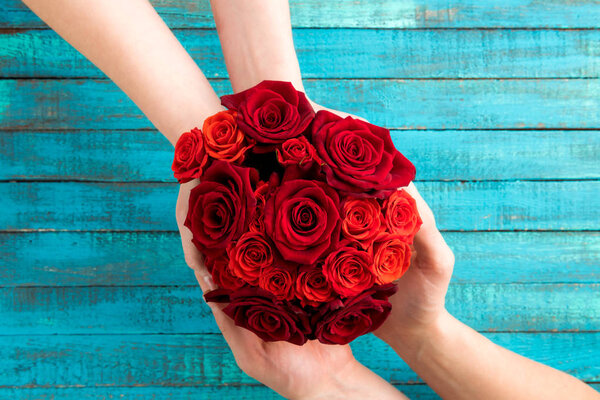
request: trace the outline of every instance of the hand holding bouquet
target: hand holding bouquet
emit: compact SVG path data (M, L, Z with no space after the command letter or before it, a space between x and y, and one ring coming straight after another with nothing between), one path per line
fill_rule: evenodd
M344 344L379 327L390 312L391 306L387 299L396 289L394 281L403 275L409 267L412 241L421 224L415 202L405 190L399 188L407 186L415 176L415 167L394 147L388 130L351 117L342 118L325 110L315 113L305 95L286 82L264 81L255 87L234 95L222 96L222 103L227 109L207 118L201 130L194 129L182 135L176 145L173 169L176 178L182 183L198 178L200 182L191 192L185 225L193 234L192 242L205 258L205 264L219 288L206 294L207 301L228 302L223 311L239 325L252 331L265 341L286 341L300 345L313 338L328 344Z

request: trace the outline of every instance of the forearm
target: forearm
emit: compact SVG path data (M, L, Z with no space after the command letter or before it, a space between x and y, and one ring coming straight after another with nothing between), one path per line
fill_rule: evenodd
M315 395L300 396L296 399L307 400L361 400L366 399L389 400L404 400L408 398L405 395L389 383L357 361L355 361L346 365L344 369L339 371L332 371L331 385L326 388L319 389L319 393Z
M160 132L164 134L172 144L181 133L198 125L208 116L221 109L219 99L202 73L147 0L24 0L25 4L62 37L98 67L130 97Z
M222 0L211 0L212 9L233 90L239 92L255 85L263 80L273 80L290 81L297 90L304 91L298 62L293 42L288 2L283 0L246 0L242 1Z
M390 340L390 344L418 375L444 399L522 399L526 400L535 398L552 399L576 398L581 399L598 399L600 395L584 383L569 375L516 354L497 345L445 312L427 333L415 334L398 332L394 339Z

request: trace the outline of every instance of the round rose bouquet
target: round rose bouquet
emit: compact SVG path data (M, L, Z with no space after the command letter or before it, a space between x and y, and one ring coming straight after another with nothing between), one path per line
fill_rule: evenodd
M351 117L344 118L327 111L314 112L305 95L287 82L264 81L256 86L238 94L222 96L222 103L227 109L207 118L201 130L197 128L183 134L177 141L172 169L180 184L197 178L201 181L191 192L185 226L191 230L194 244L204 256L205 264L219 288L204 295L207 301L227 302L224 311L236 324L252 331L265 341L286 341L300 345L313 338L328 344L344 344L379 327L392 309L388 299L396 290L394 282L409 268L412 240L421 224L414 199L403 189L415 178L415 167L394 147L388 130Z

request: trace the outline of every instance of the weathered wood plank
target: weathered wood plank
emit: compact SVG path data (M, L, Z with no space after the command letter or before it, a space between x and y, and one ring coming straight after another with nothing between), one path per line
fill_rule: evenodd
M129 285L133 286L156 285L162 286L190 284L193 280L192 272L187 270L182 256L180 239L178 233L116 232L37 232L33 233L0 233L0 286L8 287L23 286L54 286ZM453 277L453 283L595 283L600 282L600 232L447 232L443 235L457 257Z
M124 336L102 335L78 335L74 336L0 336L0 352L3 362L3 371L10 371L0 375L0 386L23 387L34 387L66 385L99 386L162 386L167 382L172 386L233 385L257 383L238 369L228 347L220 335L134 335ZM596 362L600 356L600 333L561 334L541 333L531 334L509 334L497 333L485 335L495 342L519 353L567 372L586 381L600 381L600 369ZM397 384L413 383L421 381L392 350L372 335L355 340L352 346L356 358L387 380Z
M304 29L295 31L294 40L304 78L525 78L576 78L600 76L600 60L596 46L600 39L600 31L594 30L577 31L569 30L400 30L344 29ZM31 30L0 35L0 76L13 78L78 77L104 78L104 74L56 34L48 30ZM207 76L215 78L227 76L217 32L212 30L176 30L176 35Z
M519 80L306 80L307 93L315 100L324 105L367 117L374 123L392 128L431 129L526 129L600 128L600 79ZM0 80L0 128L5 129L33 130L46 129L129 129L152 128L150 123L135 106L112 82L104 80L8 80ZM220 95L231 92L228 81L214 81L213 86Z
M3 202L0 212L0 230L44 229L61 230L141 230L176 231L174 209L178 188L177 184L155 183L34 182L1 182L0 187L0 197ZM597 211L599 204L600 181L590 180L586 181L548 181L418 182L418 188L435 213L440 230L597 230Z
M195 286L165 287L131 287L127 286L89 287L36 287L0 288L0 319L3 327L2 334L20 335L37 334L108 334L193 333L218 333L210 310L202 300L202 292L187 269L182 269L181 273L190 278L188 283ZM516 332L539 331L600 331L600 284L451 284L446 301L449 311L478 331L505 331Z
M419 180L495 180L518 179L581 179L600 178L600 169L597 156L600 152L600 132L596 131L392 131L392 137L396 144L417 167ZM59 180L134 181L175 182L170 167L174 148L156 131L101 131L60 132L12 131L0 132L0 180Z
M407 2L392 0L376 1L360 0L344 3L343 8L338 3L315 0L290 0L292 24L297 27L373 27L396 28L450 27L454 28L467 27L551 27L574 28L595 28L600 17L596 0L583 0L579 1L559 0L548 2L525 0L512 0L499 3L492 0L418 0ZM214 27L209 1L182 2L175 0L151 0L153 4L166 22L172 27ZM3 11L0 15L0 27L41 27L46 26L18 0L5 0Z
M107 387L48 388L28 388L6 389L0 388L0 397L15 400L29 399L42 400L105 400L118 398L124 400L221 400L225 399L248 400L280 400L285 399L265 386L252 385L228 386L150 386L120 387L111 386ZM440 398L426 384L395 384L396 388L412 399L423 400L439 400Z

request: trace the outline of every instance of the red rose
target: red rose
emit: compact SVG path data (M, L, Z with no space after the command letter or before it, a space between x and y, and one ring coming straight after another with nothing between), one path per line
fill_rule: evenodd
M303 306L306 305L310 305L315 307L334 299L335 295L330 283L328 282L323 273L321 266L311 266L305 265L300 268L298 272L298 276L296 280L296 295L300 300Z
M184 225L189 228L193 235L192 241L202 253L213 256L223 252L226 247L248 230L248 225L252 218L256 203L251 183L257 179L255 171L248 168L240 167L224 161L215 160L211 166L207 169L200 184L192 189L190 196L188 213Z
M381 208L377 200L370 198L356 198L352 197L346 199L342 205L342 233L346 238L360 242L364 248L368 248L376 236L383 229L383 216L381 212Z
M233 274L229 266L229 259L225 256L221 256L216 258L207 258L205 263L208 270L211 273L214 283L219 287L231 290L237 290L244 286L245 282L240 278Z
M373 243L372 251L373 257L373 262L370 269L375 276L377 284L383 284L391 282L401 277L408 269L410 265L411 251L410 246L402 236L385 233L380 233Z
M324 305L314 319L315 323L314 334L319 341L326 344L337 344L341 345L349 343L356 338L373 331L380 327L391 311L391 304L386 300L396 291L396 287L393 283L384 286L374 287L355 297L342 300L336 300Z
M295 268L291 268L283 266L271 266L273 267L264 268L261 272L259 279L258 286L269 292L276 298L279 300L289 300L293 299L295 294L294 287L294 283L296 279L296 273Z
M224 313L234 320L235 324L251 331L265 341L286 341L300 346L305 343L310 332L310 326L307 314L299 308L294 306L287 302L278 301L268 292L259 288L246 287L237 291L225 294L225 296L221 296L222 292L218 291L209 292L205 296L206 300L221 302L228 296L230 303L223 309Z
M339 237L340 223L338 208L339 208L339 198L336 192L325 184L321 182L297 179L284 182L267 200L264 217L266 231L285 260L305 264L313 264L319 257L336 244Z
M208 158L205 151L202 133L199 129L195 128L189 132L183 133L176 142L174 158L172 165L172 170L176 179L181 183L185 183L193 179L199 178L202 174L203 170L207 163Z
M390 136L389 130L351 117L342 118L338 115L322 110L316 114L312 129L313 144L318 154L325 164L323 167L329 184L336 189L362 197L373 197L382 198L399 187L408 185L415 176L415 168L412 163L396 150Z
M374 282L374 277L370 270L372 262L372 257L368 252L357 248L347 244L337 249L328 255L323 265L323 273L332 286L335 292L344 297L350 297L356 295L373 286Z
M242 235L235 245L228 247L228 253L230 261L229 266L234 274L250 284L256 286L259 282L259 277L263 268L272 266L274 261L273 250L269 241L261 232L247 232Z
M207 118L204 122L203 127L203 133L206 152L212 158L230 162L235 162L239 163L243 161L245 152L253 146L247 143L245 136L238 128L236 120L236 111L225 110Z
M314 116L314 112L304 93L297 91L290 82L264 81L253 87L239 93L220 97L222 104L229 109L238 112L237 122L240 128L245 134L262 144L274 144L281 143L290 138L299 136L306 130Z
M266 201L266 198L270 191L271 190L269 182L260 182L257 187L255 191L255 197L257 201L256 209L254 215L254 217L249 227L250 231L259 232L265 232L264 221L264 209Z
M299 137L286 140L276 152L279 163L285 167L293 165L306 168L315 162L320 164L321 162L314 148L310 143L305 136L299 136Z
M389 197L384 204L385 212L385 222L390 232L405 237L408 243L412 243L414 235L417 233L422 223L415 200L410 196L405 189L394 191Z

